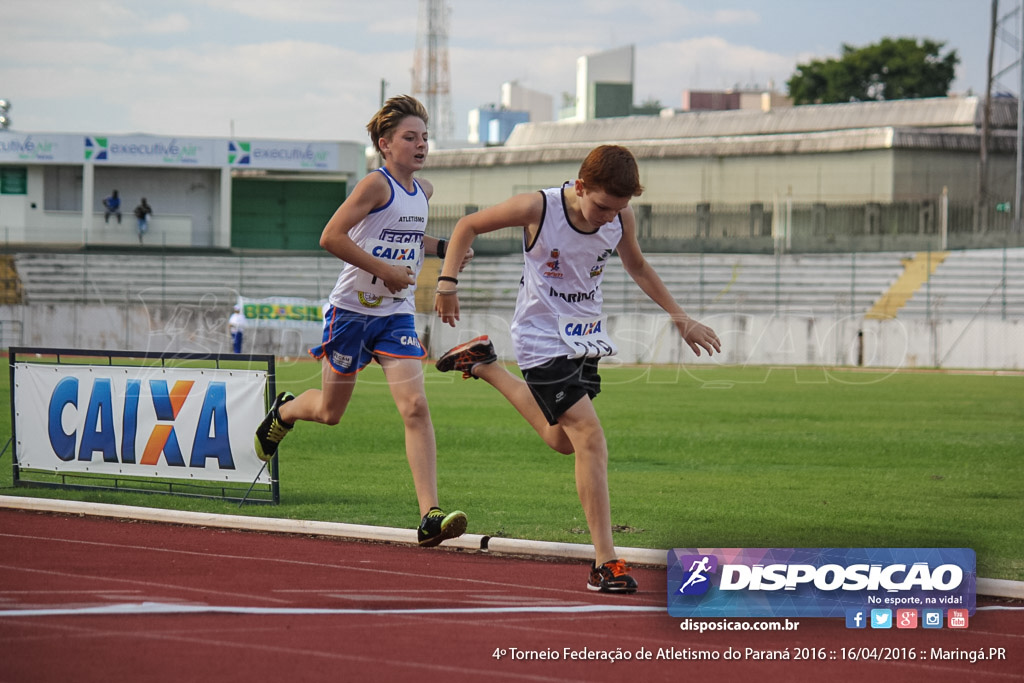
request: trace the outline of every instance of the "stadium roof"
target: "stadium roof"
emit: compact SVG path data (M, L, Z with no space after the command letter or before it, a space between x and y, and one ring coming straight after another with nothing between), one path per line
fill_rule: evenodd
M503 147L431 151L428 166L447 168L578 161L597 143L624 143L640 158L816 153L897 148L916 148L965 151L978 149L978 134L982 114L981 99L973 97L935 98L879 102L799 106L762 111L752 110L686 112L670 116L633 116L578 122L566 121L519 124ZM996 99L989 119L994 130L1016 128L1016 100ZM992 136L993 150L1013 152L1016 140L1004 134Z

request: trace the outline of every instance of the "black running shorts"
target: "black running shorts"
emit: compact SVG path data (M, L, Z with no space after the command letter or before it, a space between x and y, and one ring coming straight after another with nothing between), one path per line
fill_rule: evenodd
M541 365L522 371L525 380L550 425L558 425L558 418L583 397L588 395L592 400L600 391L600 377L598 373L598 359L592 358L571 359L564 357L548 360Z

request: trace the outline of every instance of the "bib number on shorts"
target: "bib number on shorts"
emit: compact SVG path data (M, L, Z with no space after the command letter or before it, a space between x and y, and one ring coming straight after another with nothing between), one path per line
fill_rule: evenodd
M608 335L607 317L603 316L596 319L586 319L561 316L558 323L559 327L559 334L570 350L568 357L572 359L585 357L590 358L595 358L615 355L618 350Z

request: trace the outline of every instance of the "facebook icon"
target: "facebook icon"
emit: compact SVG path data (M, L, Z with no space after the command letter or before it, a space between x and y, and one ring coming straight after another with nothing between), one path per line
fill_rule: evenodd
M867 624L866 612L864 609L846 609L846 627L852 629L865 629Z

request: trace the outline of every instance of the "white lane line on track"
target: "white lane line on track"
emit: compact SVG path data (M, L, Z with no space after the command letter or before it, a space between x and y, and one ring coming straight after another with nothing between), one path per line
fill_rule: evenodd
M615 612L666 612L664 607L612 605L536 606L529 607L517 606L458 608L408 608L375 610L371 609L295 608L276 608L233 606L187 605L160 603L129 603L123 604L76 608L51 608L16 610L0 610L0 617L79 616L112 615L222 613L253 615L384 615L464 615L538 613L577 614Z
M236 530L244 530L331 537L347 541L371 540L393 542L415 546L411 530L337 523L186 512L118 505L0 495L0 509L31 510L122 519L133 519L159 523ZM498 555L535 555L577 560L591 560L595 549L589 545L488 537L468 533L461 539L454 539L448 549L479 550L475 541L488 540L488 549ZM977 577L978 595L1024 600L1024 581ZM618 552L632 565L664 568L667 550L619 547ZM457 543L471 538L473 542L468 545Z
M11 617L94 615L226 613L260 615L422 615L431 614L460 615L537 613L560 614L583 614L617 612L665 612L664 607L621 605L592 605L506 606L454 608L409 608L387 609L335 608L294 608L194 605L144 602L74 608L65 607L15 610L0 610L0 618ZM976 610L1003 610L1024 611L1024 607L982 606Z
M102 547L159 552L213 558L221 560L243 560L250 563L263 562L299 566L304 566L343 570L347 572L361 572L380 575L401 577L406 580L409 576L409 572L371 567L361 567L345 564L300 560L278 557L243 555L194 551L153 546L79 540L66 538L5 533L0 533L0 538L8 538L46 541ZM464 584L474 584L480 586L493 586L521 590L525 588L532 591L578 595L579 591L553 587L465 577L458 577L457 582ZM275 602L285 602L285 600L265 598ZM0 568L20 569L16 567L1 567Z
M101 595L133 593L140 593L143 591L136 589L85 589L63 590L53 589L15 590L4 589L0 591L0 598L9 595L35 595L39 594L46 595L63 594L79 595L86 594L97 594Z
M113 576L91 575L70 571L47 570L0 564L0 570L6 570L17 573L29 573L72 578L77 581L89 580L111 582L117 584L127 584L135 586L144 586L150 589L154 588L168 592L192 592L209 593L214 592L205 588L127 578L122 576ZM237 598L263 600L268 602L285 603L290 602L284 599L238 592L218 590L216 593L223 596L233 596ZM102 592L117 593L122 589L112 588ZM88 592L98 592L95 588Z
M223 653L240 652L250 656L254 653L303 658L304 666L318 666L305 663L306 659L317 662L352 662L372 665L375 680L415 680L417 676L431 680L446 680L428 674L439 673L448 677L458 677L462 680L494 681L498 680L531 681L542 683L591 683L589 679L561 674L551 675L522 673L491 668L482 669L460 664L462 657L452 657L445 663L422 662L412 656L405 659L382 659L378 656L348 652L338 648L336 643L328 649L305 646L294 646L279 642L240 642L230 637L242 632L237 629L212 631L213 635L196 636L193 629L183 633L163 631L141 631L130 628L82 628L50 621L45 627L60 635L60 643L70 637L89 638L107 642L111 639L142 640L165 644L182 644L196 648L217 648ZM301 678L302 669L296 673Z

